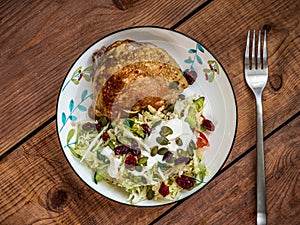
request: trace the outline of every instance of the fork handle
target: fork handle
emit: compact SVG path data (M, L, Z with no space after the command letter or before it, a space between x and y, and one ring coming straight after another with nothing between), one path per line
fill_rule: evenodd
M257 152L257 202L257 225L266 225L266 199L265 182L265 178L264 157L264 152L263 131L263 119L262 102L262 98L261 94L256 96L257 119L257 127L256 125L257 133L257 142L256 146Z

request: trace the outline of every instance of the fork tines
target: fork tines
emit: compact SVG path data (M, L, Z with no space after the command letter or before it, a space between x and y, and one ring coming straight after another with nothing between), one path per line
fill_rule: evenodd
M245 65L247 69L264 69L268 67L267 62L267 48L266 31L264 31L263 50L261 53L261 31L259 30L258 34L257 51L255 51L256 49L256 34L255 30L253 31L252 46L250 46L250 40L251 32L249 29L248 33L246 46L245 59ZM250 58L250 55L250 49L252 49L252 54ZM262 61L261 58L261 54L262 56ZM256 62L255 60L256 58Z

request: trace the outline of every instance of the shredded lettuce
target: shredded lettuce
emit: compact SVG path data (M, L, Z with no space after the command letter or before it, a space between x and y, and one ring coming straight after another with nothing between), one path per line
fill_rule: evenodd
M157 110L151 106L148 106L148 110L141 112L135 112L137 116L130 118L123 118L116 121L111 121L99 131L96 129L85 129L84 124L87 123L95 124L95 121L82 121L77 124L77 140L74 152L79 156L81 162L83 162L94 171L94 179L96 183L104 181L123 188L128 194L128 201L133 204L148 199L156 199L165 198L169 200L176 200L180 198L183 188L176 183L176 179L182 175L191 177L196 180L195 185L196 186L202 183L207 173L206 166L201 162L202 155L197 152L195 144L196 137L193 133L195 129L201 130L201 116L203 112L204 102L204 97L197 98L191 97L178 100L171 110L163 107ZM117 155L114 150L118 146L124 145L131 149L133 141L140 151L140 154L136 156L137 163L134 168L126 168L126 158L128 154ZM171 126L175 123L173 128L175 133L169 141L170 145L164 146L154 141L162 126ZM153 147L161 148L166 147L169 153L168 161L164 158L166 153L161 155L158 153L151 152ZM164 197L160 194L159 189L163 181L169 188L169 194ZM190 128L189 134L184 131L178 131L177 126L182 127L184 123L188 123ZM146 124L153 131L150 135L144 132L142 124ZM178 138L183 138L178 146ZM105 132L106 138L102 138ZM174 136L178 132L178 137ZM140 159L144 157L144 162ZM193 148L190 147L193 142Z

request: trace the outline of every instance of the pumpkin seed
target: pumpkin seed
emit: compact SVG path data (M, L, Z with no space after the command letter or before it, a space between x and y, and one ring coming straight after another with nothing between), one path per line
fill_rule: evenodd
M151 156L155 156L157 154L158 150L158 146L156 146L152 148L151 151Z
M188 148L188 150L187 150L189 155L192 156L194 156L194 151L192 149Z
M181 94L178 96L180 100L184 100L185 99L185 95Z
M173 113L174 111L175 105L173 104L171 104L167 107L166 112L170 112Z
M135 168L136 171L141 172L143 169L144 168L140 165L136 165Z
M183 144L183 143L180 137L178 137L175 139L175 143L179 146L182 146Z
M194 152L196 149L196 145L192 139L189 143L189 146L187 147L187 151L190 156L194 156Z
M158 151L158 154L161 155L163 155L167 153L168 151L168 149L164 147L162 149L161 147Z
M147 192L146 196L148 200L150 200L154 198L154 196L155 192L153 191L151 185L150 188L146 188L148 189Z
M157 137L156 140L160 145L168 145L170 143L169 140L165 137Z
M102 116L98 119L98 123L102 126L106 126L109 121L109 120L106 116Z
M148 159L148 157L142 157L138 159L138 164L142 165L146 163Z
M161 128L160 135L164 137L169 136L167 135L173 134L173 131L170 127L166 126L162 126Z
M177 155L180 157L186 157L188 155L186 151L182 149L178 148L180 149L177 149Z
M194 150L196 150L196 145L194 141L192 139L189 143L189 147L190 147Z
M142 183L146 184L147 182L146 178L142 176L137 176L133 178L133 182L138 183Z
M191 140L188 147L187 146L187 151L190 156L194 156L194 150L196 150L196 146L194 142L192 141L194 140Z

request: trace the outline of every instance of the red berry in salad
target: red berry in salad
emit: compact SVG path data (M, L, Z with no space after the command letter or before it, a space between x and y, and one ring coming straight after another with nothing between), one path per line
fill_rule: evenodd
M171 151L167 151L163 156L162 160L164 161L168 161L167 162L172 158L173 154Z
M102 128L102 127L100 123L97 123L96 126L97 131L100 132Z
M127 169L132 168L134 168L135 167L137 162L136 158L132 155L128 155L125 160L125 166Z
M183 175L179 176L181 177L176 178L176 182L181 188L185 189L189 189L193 187L195 182L195 179L191 177Z
M141 127L142 127L145 134L149 136L150 135L152 131L150 127L146 124L142 124Z
M129 147L125 145L121 145L119 146L118 146L114 149L115 155L120 155L127 154L129 151Z
M197 73L195 71L191 71L187 69L186 69L183 74L183 75L186 79L189 85L192 85L195 81L197 77Z
M138 148L133 149L135 148L131 148L130 151L133 156L140 156L141 154L141 150Z
M159 189L159 193L164 197L168 195L170 193L169 188L170 187L164 184L166 183L162 182Z
M213 122L207 119L205 119L202 121L202 125L206 128L206 130L210 131L214 131L215 129L215 127L213 123L211 123Z
M109 139L109 135L106 131L104 134L103 132L102 139L103 141L107 141Z

